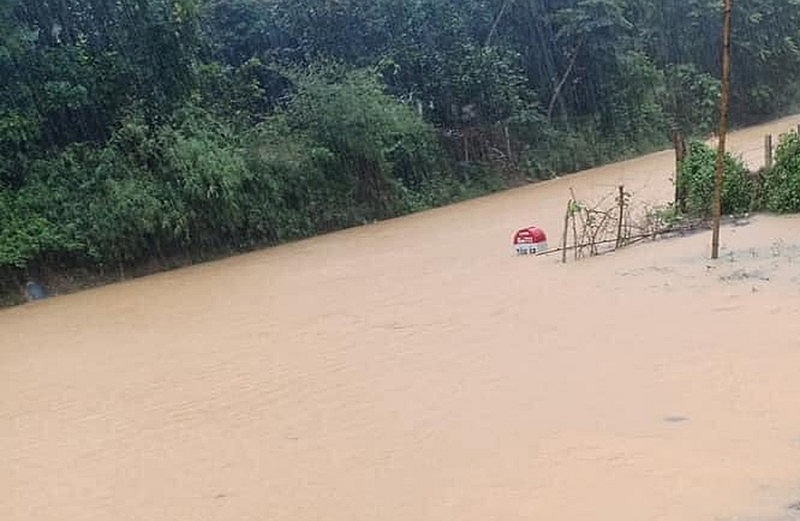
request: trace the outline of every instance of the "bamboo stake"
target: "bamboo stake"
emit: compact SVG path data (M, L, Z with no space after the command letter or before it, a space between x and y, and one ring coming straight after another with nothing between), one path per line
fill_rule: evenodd
M720 111L719 141L717 155L713 208L712 259L718 259L719 255L720 230L721 218L721 196L724 172L724 166L725 150L728 126L730 87L731 49L731 22L732 0L724 0L723 35L722 80Z
M581 211L577 207L573 206L572 217L573 240L573 244L578 244L577 229L576 220L575 216L576 210ZM574 251L574 260L577 261L578 259L579 250L576 248Z
M773 136L770 134L765 135L764 156L765 168L771 168L773 163Z
M569 200L567 204L565 215L563 232L562 245L562 252L563 250L562 259L562 263L566 264L567 260L567 247L568 233L569 217L571 212L572 206L572 200Z
M620 248L622 243L622 233L624 214L625 203L624 192L624 185L619 185L619 215L617 229L617 235L616 248Z

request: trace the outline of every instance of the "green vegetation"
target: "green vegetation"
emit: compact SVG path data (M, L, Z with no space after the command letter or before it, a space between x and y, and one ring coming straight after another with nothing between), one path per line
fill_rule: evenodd
M712 205L716 167L717 151L710 148L701 142L692 142L689 147L688 155L681 165L681 171L678 177L680 190L685 194L685 212L691 216L709 218L712 213ZM751 174L741 160L726 153L724 165L724 175L722 189L722 213L729 215L743 214L749 212L752 208L755 185L751 179Z
M740 159L726 153L722 197L722 213L729 215L739 215L754 211L767 211L775 213L800 213L800 136L795 132L790 132L782 137L777 149L773 166L756 173L748 171ZM684 213L692 217L708 218L711 214L711 207L717 152L700 142L693 142L685 159L682 164L679 179L679 187L684 195Z
M790 133L783 138L777 148L775 162L772 168L765 173L763 193L764 205L767 210L778 213L800 213L800 136L796 133Z
M387 218L500 189L519 182L546 178L666 146L673 127L687 136L702 136L713 127L719 93L718 72L720 3L714 0L340 0L335 2L259 0L62 0L0 0L0 294L16 293L25 278L45 272L132 272L143 264L212 257ZM766 119L796 107L800 99L800 10L794 0L757 0L736 3L733 114L736 125ZM786 141L764 186L763 201L773 211L797 210L796 142ZM692 211L707 212L707 155L686 164ZM731 176L726 185L726 212L751 207L749 177L729 158Z

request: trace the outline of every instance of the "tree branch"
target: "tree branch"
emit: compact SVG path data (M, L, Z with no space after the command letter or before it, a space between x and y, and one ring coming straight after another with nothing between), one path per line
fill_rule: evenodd
M513 0L505 0L502 5L500 10L494 21L490 31L485 42L484 47L489 47L496 33L499 24Z
M556 103L565 84L575 65L578 56L585 41L585 37L583 37L574 49L570 62L564 74L555 89L551 98L548 108L547 116L548 120L552 120L552 114Z

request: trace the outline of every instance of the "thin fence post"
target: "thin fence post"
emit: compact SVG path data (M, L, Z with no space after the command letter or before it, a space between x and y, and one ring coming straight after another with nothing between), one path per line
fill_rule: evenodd
M567 245L568 237L569 221L570 215L572 208L572 200L570 199L567 204L565 215L563 232L562 243L562 263L566 264L567 260Z
M766 134L764 142L764 162L766 168L771 168L773 163L773 136L770 134Z
M579 258L579 248L577 227L576 218L576 212L581 210L577 207L573 207L573 211L571 216L572 220L573 239L574 249L574 259L576 262Z
M624 185L619 185L619 215L618 220L617 233L616 248L619 249L622 245L623 240L622 235L624 215L625 203L625 198Z

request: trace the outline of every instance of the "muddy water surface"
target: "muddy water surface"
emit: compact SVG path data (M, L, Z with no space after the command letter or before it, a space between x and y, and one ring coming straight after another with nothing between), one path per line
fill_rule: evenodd
M666 152L458 205L256 253L0 312L0 520L436 520L676 520L791 519L800 483L800 219L758 216L748 225L723 230L723 260L708 263L708 234L652 243L577 264L559 265L555 259L512 257L509 238L515 229L535 222L556 236L571 186L581 198L606 193L622 181L638 197L657 201L669 198L674 155ZM731 145L755 165L762 157L763 133L792 129L799 117L734 134Z

